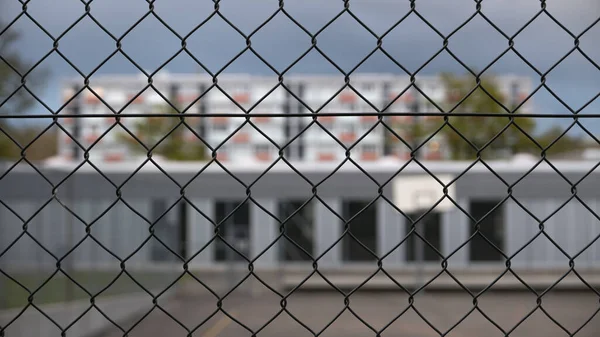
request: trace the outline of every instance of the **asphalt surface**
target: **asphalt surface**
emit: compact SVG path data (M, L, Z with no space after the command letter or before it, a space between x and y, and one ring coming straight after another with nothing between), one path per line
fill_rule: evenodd
M458 322L474 308L473 300L467 293L453 292L434 292L422 294L414 298L414 309L408 309L401 317L395 319L409 304L408 295L400 293L356 293L350 297L349 309L344 309L344 299L341 295L330 292L324 293L305 293L292 294L285 306L304 326L297 322L285 312L279 314L281 306L279 297L270 294L233 296L223 301L222 308L231 315L233 319L219 312L211 318L207 319L217 308L217 300L206 296L180 297L165 305L163 311L155 309L130 331L129 337L168 336L188 336L186 328L194 331L192 335L202 337L230 337L251 336L253 330L257 336L274 337L286 336L294 337L319 335L333 337L376 336L376 331L382 331L380 336L398 336L423 337L438 336L452 329L448 336L461 337L486 337L505 336L505 332L512 331L509 336L568 336L576 331L600 309L599 298L592 292L559 292L545 294L541 303L543 310L539 308L531 313L536 307L536 298L533 294L522 292L500 292L483 294L477 301L477 309L473 311L459 324L453 328ZM600 314L595 316L574 336L587 337L600 336ZM123 332L115 328L108 332L105 337L123 336ZM131 328L140 317L128 322L123 322L123 326ZM567 331L558 326L548 315L560 323ZM504 332L488 320L493 320ZM417 314L424 316L428 323ZM236 320L247 326L242 327Z

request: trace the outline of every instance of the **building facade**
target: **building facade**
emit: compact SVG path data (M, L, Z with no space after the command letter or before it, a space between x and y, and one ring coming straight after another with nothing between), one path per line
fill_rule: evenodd
M73 95L80 90L80 78L66 81L64 87L64 101L70 101L67 112L89 116L119 112L130 114L164 112L168 100L180 110L197 114L212 114L210 118L187 117L186 124L190 127L185 132L186 141L199 143L198 135L213 148L219 146L216 157L223 162L273 161L282 149L287 159L323 162L332 161L338 162L345 158L347 152L340 144L351 147L350 156L357 161L372 161L391 155L408 159L411 150L401 142L388 143L390 132L379 123L377 116L322 116L314 121L312 116L300 115L315 112L331 113L424 112L420 122L429 118L426 113L437 112L437 108L421 94L410 87L409 77L384 74L357 74L352 77L351 88L342 89L345 84L339 76L315 75L287 75L282 88L274 77L243 75L221 75L215 87L211 77L204 75L160 74L153 78L152 87L148 87L148 78L117 75L97 76L91 85L98 96L112 108L107 107L98 97L87 90L73 99ZM115 118L77 118L62 120L66 130L85 147L97 142L89 153L91 161L125 161L132 156L131 151L117 134L125 132L121 126L114 127ZM532 90L529 78L507 75L496 78L500 89L509 102L522 102ZM421 76L417 82L418 87L434 102L442 105L450 95L438 76ZM436 136L420 149L418 155L423 158L432 160L448 158L448 154L441 136ZM80 156L82 151L66 133L59 138L59 156L64 159ZM402 137L413 143L398 126L411 125L417 121L415 116L385 116L383 120ZM248 124L245 117L214 116L220 114L242 113L244 109L251 109L250 113L282 115L289 117L251 117ZM123 118L119 121L134 134L141 118ZM530 112L531 103L526 103L519 111ZM110 132L97 139L110 128Z
M411 164L392 180L402 163L397 159L366 164L364 169L371 174L371 179L348 163L314 190L304 179L317 183L334 171L336 164L299 162L295 165L305 179L285 165L279 163L263 176L268 164L232 164L230 170L237 180L214 164L196 178L197 165L186 163L161 163L173 180L155 168L146 166L129 179L137 164L106 163L97 165L104 175L86 165L54 191L37 172L25 165L16 166L0 192L0 199L11 208L0 207L0 252L10 246L3 258L3 262L19 266L35 264L54 266L58 257L77 247L64 261L84 265L120 265L116 255L130 266L163 263L181 264L178 254L196 267L214 267L236 261L247 264L250 259L257 268L299 264L310 267L314 258L322 268L350 265L375 266L379 257L387 268L403 268L420 262L439 267L443 257L449 257L448 266L454 270L483 264L504 268L508 257L513 268L536 269L568 268L571 258L578 268L597 268L600 260L600 195L597 188L600 174L593 170L595 161L553 162L554 168L542 163L528 174L535 161L489 162L496 174L480 163L468 169L469 162L423 162L438 177L447 176L455 187L449 193L455 202L437 206L423 216L437 201L433 199L419 209L411 208L398 199L419 199L420 187L406 183L418 178L436 182L416 164ZM59 180L75 167L71 163L41 167L39 171L52 181ZM22 234L24 221L30 234L44 246L45 251L26 235L12 244ZM585 177L576 187L577 198L573 198L573 188L563 178L575 182ZM183 184L193 179L185 188L185 200L174 180ZM399 190L392 188L393 181L406 177ZM413 223L427 244L410 232ZM474 234L477 225L486 239ZM87 224L94 239L85 236ZM118 186L126 181L117 191L107 178ZM559 177L553 169L558 169L565 176Z

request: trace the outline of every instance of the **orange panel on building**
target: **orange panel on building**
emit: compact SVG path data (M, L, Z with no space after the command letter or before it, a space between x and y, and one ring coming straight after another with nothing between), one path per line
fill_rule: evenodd
M239 132L231 138L236 143L244 143L249 141L250 140L250 136L248 133L244 132Z
M216 158L217 160L222 162L227 161L228 161L228 155L225 153L219 153L217 150Z
M440 160L442 159L441 152L439 151L432 151L434 152L430 152L425 155L425 159L430 160Z
M527 99L529 95L525 93L522 93L518 95L519 99L521 102L526 100Z
M323 123L333 123L335 121L335 117L333 116L320 116L316 119L320 122Z
M411 158L411 156L410 152L406 151L404 152L400 152L395 154L396 157L403 160L407 160Z
M133 94L129 94L127 100L130 101L133 99L134 99L132 103L133 104L139 104L143 103L144 99L143 99L142 95L136 97L135 96L137 95ZM135 100L134 98L135 97Z
M319 161L331 161L335 160L335 154L331 153L319 153L318 158Z
M124 160L124 155L121 153L109 153L104 156L104 160L107 162L119 162Z
M236 94L232 96L233 100L241 104L248 103L250 100L250 95L247 93L242 93L240 94Z
M361 122L376 122L378 120L378 116L374 116L370 115L368 116L361 116Z
M195 134L191 132L187 132L185 137L186 141L192 142L200 140L198 138Z
M86 104L95 105L95 104L99 104L100 102L99 98L94 95L90 93L86 98L85 101Z
M344 92L340 94L339 98L342 103L352 103L356 102L357 98L356 94L351 92Z
M413 121L413 117L415 116L399 115L394 115L396 116L391 116L392 121L396 122L409 123Z
M99 136L95 134L89 134L88 136L87 134L85 138L86 142L91 143L96 142L94 141L98 140Z
M429 114L424 114L423 116L424 120L429 121L441 120L440 121L444 118L442 116Z
M260 161L267 161L271 160L271 156L269 152L263 151L261 151L256 153L256 159Z
M362 152L360 158L364 161L374 161L378 159L379 157L379 155L375 152Z
M344 132L339 135L339 140L342 142L354 142L357 138L355 133L349 132Z
M413 102L415 100L413 94L409 93L411 92L407 92L403 94L400 99L404 102L409 103Z
M200 96L198 95L189 94L187 95L178 95L177 100L180 103L186 103L188 104L193 102Z

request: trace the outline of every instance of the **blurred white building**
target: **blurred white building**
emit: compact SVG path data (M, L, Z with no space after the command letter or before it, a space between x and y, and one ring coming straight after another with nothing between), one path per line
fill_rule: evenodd
M89 116L119 112L129 115L164 111L167 99L181 110L196 114L224 114L223 117L187 117L185 123L213 148L220 146L216 157L223 162L255 160L272 162L283 149L287 159L297 161L342 161L347 153L339 142L349 146L357 142L350 150L351 157L358 161L373 161L385 156L409 157L410 149L400 142L392 145L386 143L386 128L379 123L377 116L319 116L317 125L312 116L294 117L252 117L249 124L245 117L231 117L226 115L244 113L240 108L251 109L250 114L294 115L315 112L335 113L390 112L436 112L436 108L429 100L413 89L405 90L410 84L410 77L387 74L354 74L350 82L353 89L342 89L345 84L341 76L317 75L288 75L282 87L273 76L232 75L219 75L217 87L209 75L164 73L154 76L151 88L146 77L119 75L107 75L95 77L90 86L110 107L106 105L87 89L72 99L81 86L81 79L72 79L64 82L63 101L72 100L65 112ZM116 118L64 118L62 125L85 148L101 138L88 153L92 161L122 161L132 158L130 150L117 135L125 130L119 125L114 126ZM497 77L500 88L508 101L520 104L532 90L529 78L510 75ZM417 86L432 100L442 105L451 95L443 86L438 76L419 76ZM418 154L426 159L437 160L447 158L443 140L434 138ZM82 151L66 133L60 137L59 154L62 159L72 159L74 155L81 156ZM414 122L414 117L386 116L384 120L391 125ZM120 118L120 122L133 133L137 133L135 125L141 118ZM186 140L192 142L200 141L192 131L186 131ZM519 111L528 112L531 105L529 101Z

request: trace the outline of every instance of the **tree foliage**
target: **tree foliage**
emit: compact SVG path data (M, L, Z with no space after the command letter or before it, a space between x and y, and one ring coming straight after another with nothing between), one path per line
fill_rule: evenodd
M22 86L23 80L22 76L31 70L32 64L24 60L23 55L15 46L21 36L17 32L9 28L0 35L0 80L0 114L9 115L23 114L35 104L35 98ZM26 145L36 137L43 129L36 127L25 127L16 123L10 123L4 117L0 122L0 129L4 132L0 133L0 158L16 159L21 156L20 149L6 134L20 142L22 146ZM47 70L38 66L24 78L28 90L35 90L45 83L48 76ZM45 146L36 142L36 150L30 149L26 153L28 159L44 158L54 155L56 151L56 144L49 144ZM46 140L50 137L54 137L53 133L49 133L40 137ZM4 29L5 24L0 21L0 30ZM42 149L47 149L47 153L43 153ZM35 151L42 152L34 154Z
M53 128L40 135L43 130L38 127L13 127L5 131L11 135L11 137L23 147L27 146L25 153L26 158L30 161L39 161L47 159L54 156L58 153L58 128ZM21 148L7 137L4 134L0 139L0 158L12 160L17 160L21 158Z
M547 156L552 157L567 154L575 154L587 147L582 137L577 136L573 136L568 133L564 134L564 129L558 126L553 126L535 138L536 142L544 149ZM542 150L538 148L530 152L532 152L540 154Z
M511 120L507 117L484 116L462 117L449 117L449 123L452 127L446 126L443 130L453 159L472 159L477 157L477 151L463 137L470 141L478 150L488 145L480 154L482 158L498 158L529 150L532 145L526 135L534 132L536 125L534 119L521 117ZM445 106L447 111L463 112L477 114L498 114L507 112L505 108L511 110L515 108L510 100L503 94L494 76L485 76L481 78L480 87L472 76L459 77L444 73L441 77L443 85L448 89L449 94Z
M180 118L170 117L150 117L136 120L132 130L137 138L148 148L153 148L152 153L163 157L170 160L181 161L191 161L204 160L206 151L204 144L199 139L189 140L184 136L190 131L184 124L180 124ZM128 134L122 133L121 138L129 147L135 153L146 154L147 150L135 139ZM154 107L153 112L158 113L178 114L175 110L165 103Z
M447 73L443 73L440 77L441 83L444 87L447 94L443 102L435 102L447 112L466 113L471 113L475 116L448 116L448 125L443 125L443 117L421 119L416 123L404 123L397 128L409 139L424 140L439 129L438 137L443 143L443 147L452 160L471 160L477 158L478 154L484 159L501 159L519 153L531 153L539 155L541 150L530 137L542 146L549 146L562 131L558 126L536 136L536 123L534 119L526 117L516 117L516 118L488 116L487 115L511 112L520 113L516 106L521 102L512 102L502 91L494 76L483 76L478 87L474 76L459 76ZM559 154L583 146L581 140L575 137L565 135L548 150L547 154ZM486 114L486 116L477 116L477 114Z

